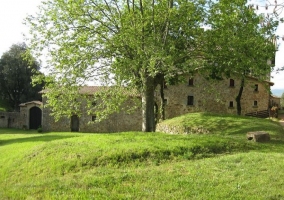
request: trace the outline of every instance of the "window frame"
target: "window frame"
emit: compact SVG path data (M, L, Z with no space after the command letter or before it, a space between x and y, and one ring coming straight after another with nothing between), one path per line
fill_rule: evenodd
M194 104L194 96L192 95L188 95L187 98L187 106L193 106Z
M234 79L230 79L229 83L229 87L235 87L235 80Z
M188 81L188 86L194 86L194 78L189 78Z
M254 86L254 92L259 92L259 86L260 85L256 84Z

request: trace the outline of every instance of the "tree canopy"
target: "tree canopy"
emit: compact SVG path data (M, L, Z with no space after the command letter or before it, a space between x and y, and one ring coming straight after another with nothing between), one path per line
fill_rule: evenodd
M260 81L270 81L270 72L274 69L275 54L277 49L275 32L279 22L263 15L257 15L252 7L247 5L245 0L229 1L231 0L222 0L215 4L211 7L208 21L211 29L205 33L208 39L204 49L204 56L208 66L204 67L212 78L228 78L233 76L238 78L241 80L241 84L238 96L236 96L237 108L238 114L241 114L241 98L244 85L247 77L252 77L256 78ZM267 89L269 89L269 85L267 83ZM213 63L215 66L211 67Z
M257 29L260 20L252 10L248 9L244 0L237 0L232 4L227 0L216 1L196 0L191 1L185 0L139 0L135 1L121 0L51 0L42 3L39 14L27 18L26 23L30 26L31 40L31 49L39 54L45 49L49 50L49 74L46 80L49 91L46 95L53 110L55 116L64 115L70 116L75 112L74 107L68 107L68 102L76 102L78 87L90 80L134 89L142 96L143 131L155 131L154 112L154 92L158 84L162 86L164 81L174 84L178 82L181 74L194 72L198 67L203 75L216 70L220 75L242 71L251 64L258 66L265 59L262 50L267 47L262 44L268 44L268 38L272 33L271 29ZM117 92L112 95L104 95L108 98L115 97L116 100L123 97L122 93ZM215 63L223 67L216 68ZM66 105L66 109L62 109L62 105ZM250 47L257 44L254 49ZM239 58L246 55L244 59ZM61 104L56 103L61 100ZM229 52L233 49L233 53Z
M28 53L27 46L23 43L21 44L16 44L12 45L10 49L1 56L0 61L0 88L1 98L8 101L10 105L14 110L18 110L20 103L29 101L34 100L39 100L41 96L37 93L43 88L39 85L33 87L32 82L32 76L39 72L40 67L38 62Z

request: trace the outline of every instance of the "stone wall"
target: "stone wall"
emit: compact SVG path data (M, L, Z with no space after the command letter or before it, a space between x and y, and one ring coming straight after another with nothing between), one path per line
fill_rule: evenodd
M224 113L237 114L237 105L235 99L237 97L240 87L240 80L234 79L234 86L230 86L230 79L226 79L219 81L210 81L198 75L196 75L191 82L194 84L189 85L187 80L186 83L172 86L167 86L167 89L164 90L165 97L167 100L167 104L165 110L166 119L175 117L186 113L193 112L198 112L203 111L207 112ZM243 115L247 113L264 110L268 110L269 98L269 84L263 84L256 80L252 78L246 81L241 100L242 114ZM193 100L192 105L188 105L188 96L192 96ZM189 76L185 79L189 80Z
M41 102L37 101L32 101L34 102L31 102L20 104L20 112L0 112L0 127L3 128L22 128L29 129L30 111L31 108L35 107L35 106L40 108L41 110Z
M270 107L277 106L275 107L281 108L281 106L283 107L284 105L282 105L280 105L280 99L282 98L274 96L271 95L270 98Z
M81 106L82 114L79 118L79 132L90 132L107 133L112 132L135 131L141 131L142 123L142 116L140 108L130 114L122 111L118 113L110 115L107 119L98 122L98 119L94 119L96 114L87 114L85 107L84 109L85 103ZM50 108L45 106L46 104L46 98L43 98L43 118L42 125L43 131L71 131L71 119L67 117L63 117L58 121L56 123L51 113Z
M240 82L237 78L233 79L226 79L219 81L210 81L196 74L192 81L188 81L190 77L187 77L185 83L173 86L168 86L164 91L167 102L165 109L166 120L167 119L171 118L192 112L209 112L222 113L237 114L237 111L235 98L236 98L240 88ZM100 122L93 122L94 115L88 115L83 103L81 108L82 114L79 118L79 132L110 132L133 131L140 131L142 126L142 116L141 109L138 109L134 112L130 114L123 112L110 115L109 118ZM267 110L269 105L269 82L261 83L255 79L251 78L246 81L241 100L242 114L264 110ZM42 126L44 131L71 131L71 119L66 117L62 118L56 123L51 115L51 110L45 106L46 104L46 98L43 98L43 113ZM159 101L159 95L156 96L158 107L160 107ZM155 94L160 94L157 90Z
M20 112L0 112L0 127L3 128L21 128L22 121L20 116Z

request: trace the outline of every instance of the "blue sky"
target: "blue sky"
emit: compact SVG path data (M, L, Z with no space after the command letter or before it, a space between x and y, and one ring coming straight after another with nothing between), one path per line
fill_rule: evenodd
M28 29L22 24L23 20L28 14L32 14L36 13L37 7L40 3L40 0L0 0L0 28L1 26L0 33L0 57L4 51L8 51L11 45L17 43L24 41L23 33L28 35ZM284 72L279 73L272 73L271 81L275 83L271 90L278 89L282 89L284 92ZM284 65L284 40L280 45L279 50L276 55L276 68L283 67ZM284 24L281 24L277 32L278 35L283 36L284 34Z

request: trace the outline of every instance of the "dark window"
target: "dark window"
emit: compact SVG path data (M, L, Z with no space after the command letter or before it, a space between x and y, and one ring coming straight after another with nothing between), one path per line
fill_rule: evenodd
M194 82L193 78L189 78L188 83L189 86L193 86L193 80Z
M256 101L254 101L254 106L257 106L258 104L258 102Z
M230 101L229 106L229 107L233 107L233 101Z
M93 115L92 117L92 121L96 121L96 115Z
M167 105L167 99L164 99L164 105Z
M92 103L92 106L96 106L96 102L94 100Z
M187 105L194 105L194 97L192 96L188 96L187 101Z
M1 116L2 119L6 117L5 116Z
M255 88L254 91L258 91L258 84L255 84Z
M230 79L230 87L234 87L235 85L234 79Z

